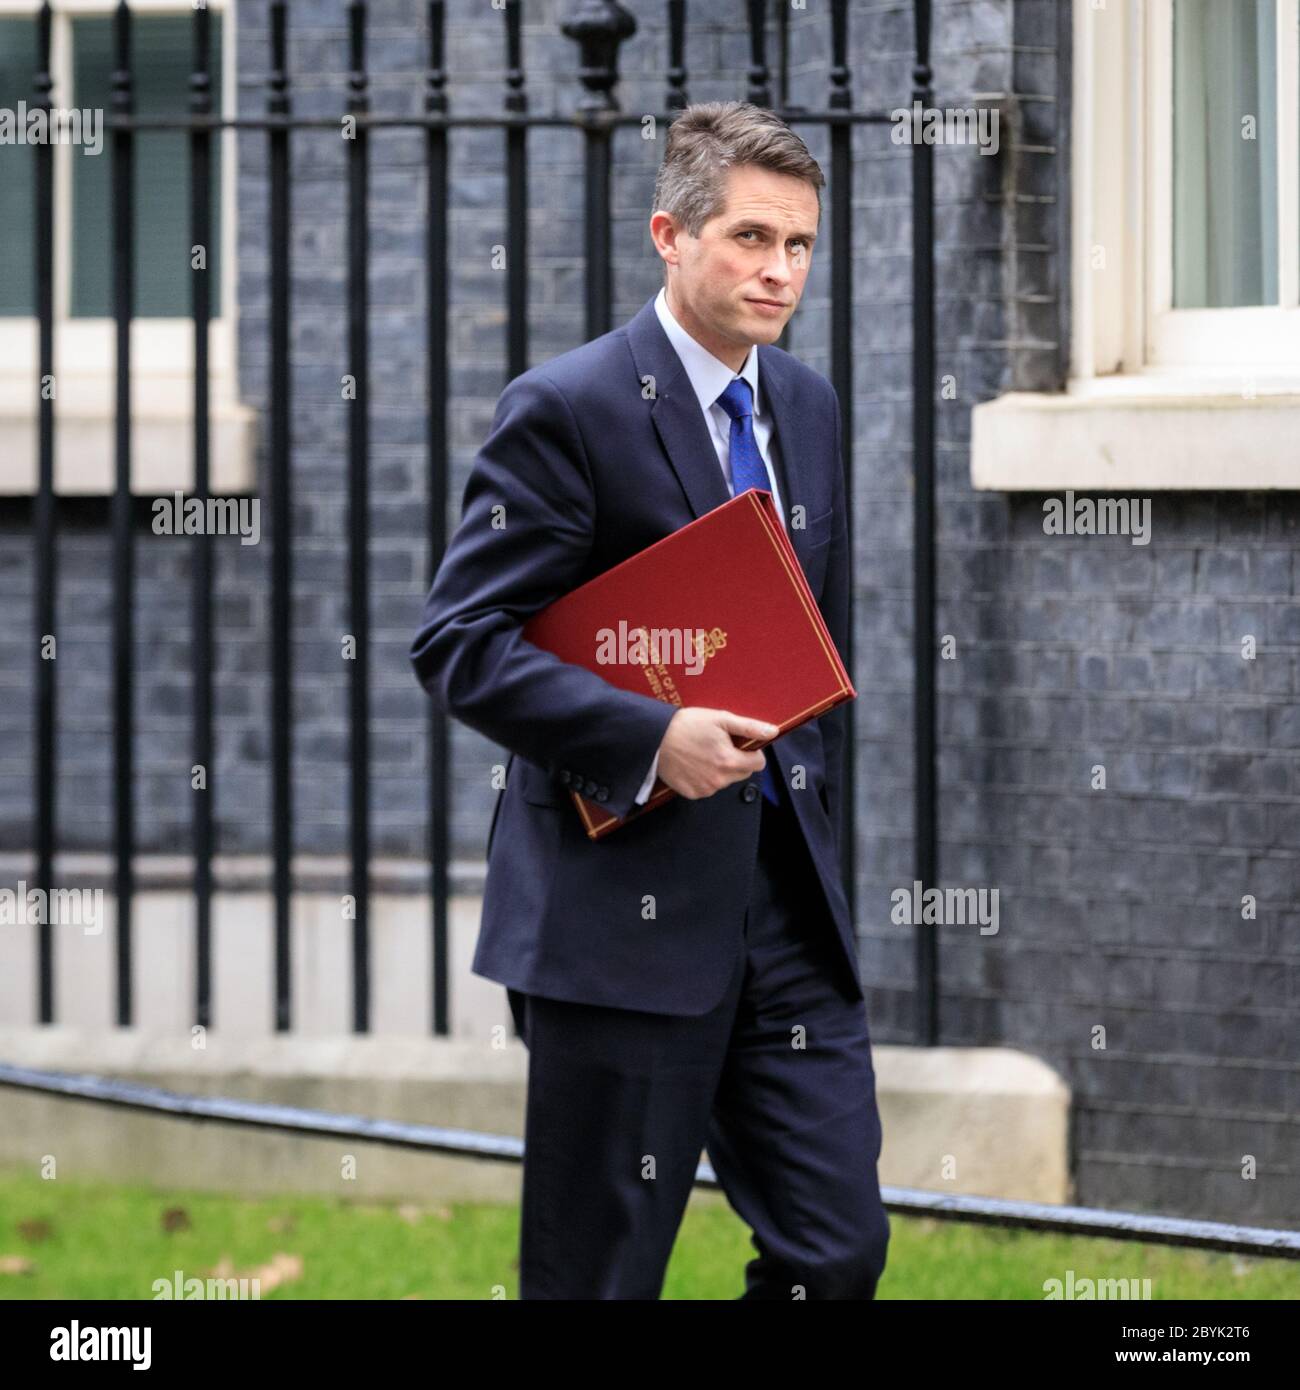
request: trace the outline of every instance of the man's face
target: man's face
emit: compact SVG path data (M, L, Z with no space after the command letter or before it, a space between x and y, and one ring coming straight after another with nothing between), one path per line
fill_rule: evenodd
M819 213L816 190L804 180L756 166L735 166L726 173L726 196L722 210L705 224L698 239L676 225L668 213L655 212L650 225L657 249L669 267L667 292L669 307L688 332L721 359L739 367L753 344L775 343L798 303L808 274Z

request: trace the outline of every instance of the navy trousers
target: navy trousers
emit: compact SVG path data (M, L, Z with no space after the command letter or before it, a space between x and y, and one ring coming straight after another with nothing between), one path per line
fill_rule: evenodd
M744 1299L871 1299L885 1265L889 1226L876 1175L882 1137L865 1007L853 986L787 794L777 807L763 800L758 860L735 972L721 1003L701 1016L679 1017L560 1001L508 990L510 1005L529 1055L520 1251L521 1299L657 1299L703 1147L732 1206L751 1229L757 1256L747 1263Z

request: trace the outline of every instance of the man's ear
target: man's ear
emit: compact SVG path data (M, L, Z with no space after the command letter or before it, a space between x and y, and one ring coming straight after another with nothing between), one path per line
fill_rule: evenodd
M678 258L677 239L680 233L672 214L657 209L650 218L649 226L651 237L657 251L666 264L677 264Z

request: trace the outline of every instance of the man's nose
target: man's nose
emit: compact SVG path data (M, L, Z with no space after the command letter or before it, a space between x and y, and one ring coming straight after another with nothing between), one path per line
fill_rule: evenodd
M776 285L783 285L788 284L792 277L793 271L792 258L782 249L776 253L774 259L767 264L764 271L764 278Z

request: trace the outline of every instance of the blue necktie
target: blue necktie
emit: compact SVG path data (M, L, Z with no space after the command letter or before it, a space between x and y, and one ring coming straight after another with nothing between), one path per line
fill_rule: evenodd
M754 434L752 422L752 393L748 381L738 376L731 380L717 401L731 419L729 449L733 497L753 487L771 492L771 483ZM774 804L779 804L779 795L773 771L773 755L765 749L765 764L762 777L763 795Z

